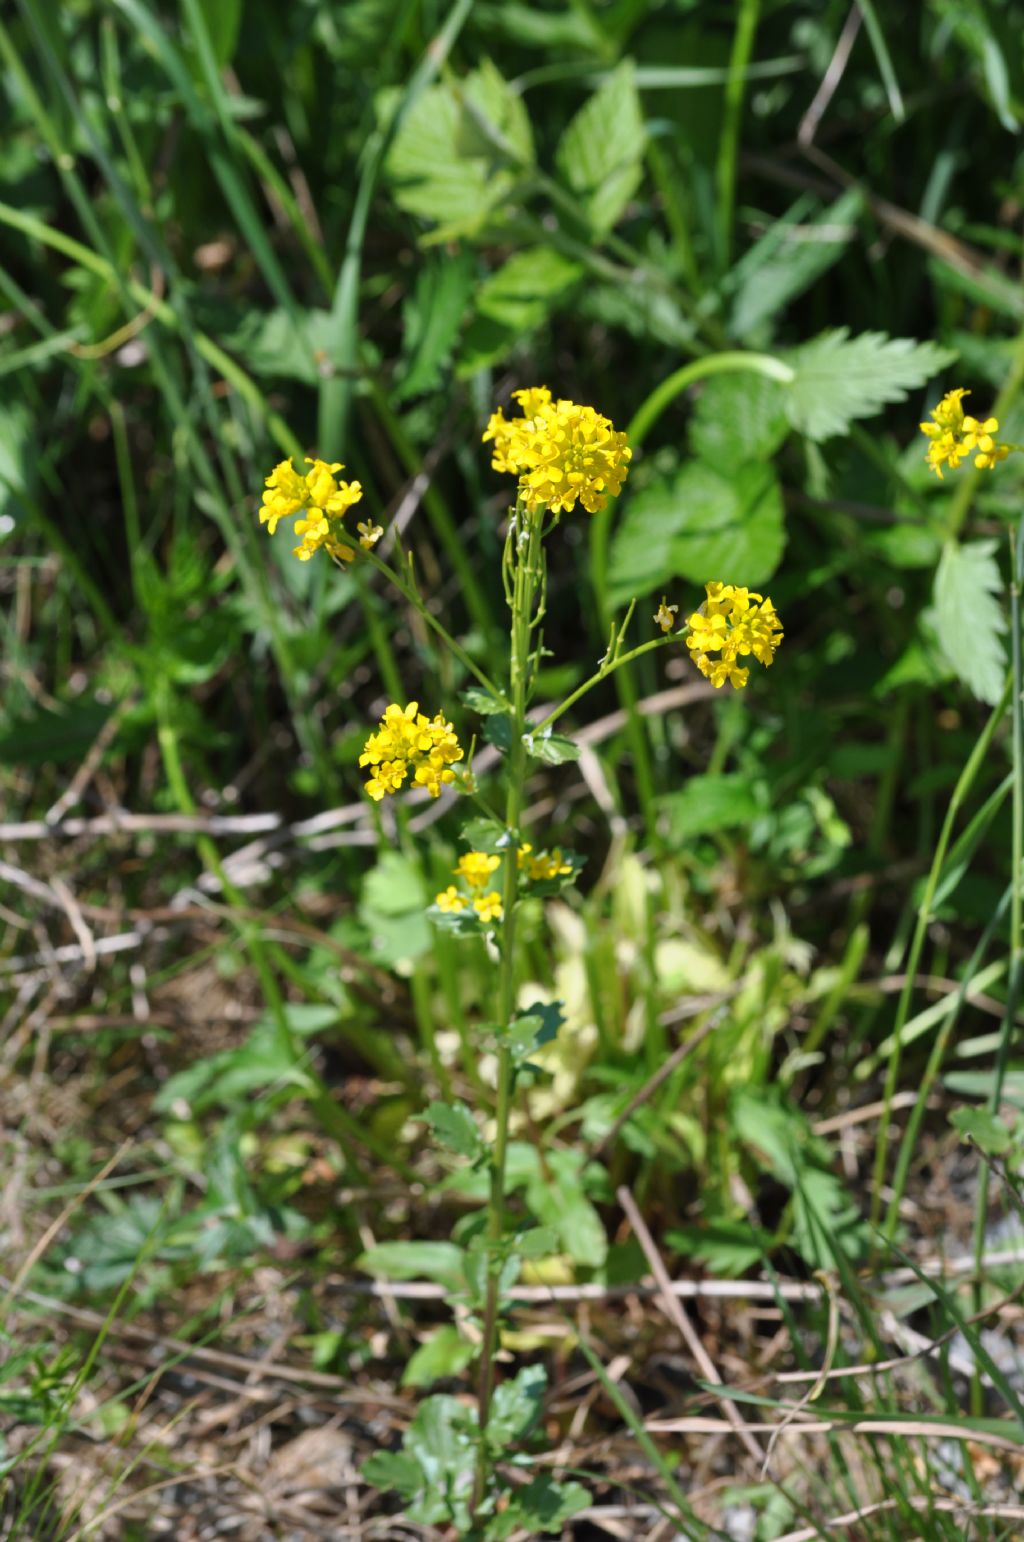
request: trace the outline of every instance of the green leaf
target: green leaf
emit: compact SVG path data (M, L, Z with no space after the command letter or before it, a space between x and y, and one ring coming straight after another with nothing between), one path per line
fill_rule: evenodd
M503 1542L515 1532L531 1535L560 1532L571 1518L589 1505L591 1497L580 1483L558 1483L546 1473L539 1475L525 1486L511 1491L507 1507L489 1522L484 1534L486 1542Z
M408 1240L381 1243L363 1253L357 1262L360 1268L376 1277L392 1280L424 1279L437 1281L450 1287L457 1288L463 1284L463 1250L450 1242Z
M223 67L233 58L237 45L242 17L242 0L199 0L211 46L218 66Z
M495 715L507 711L507 704L480 687L470 687L462 692L460 698L463 703L472 710L483 716Z
M401 1379L402 1386L424 1387L442 1379L457 1376L475 1358L476 1347L463 1338L453 1325L443 1325L416 1349L407 1364Z
M549 728L537 736L528 732L523 735L523 742L529 754L544 763L555 765L578 760L581 752L579 746L567 736L553 734Z
M662 806L668 814L670 839L679 846L698 836L722 830L746 827L762 810L753 785L745 775L737 773L698 775L690 778L678 792L663 797Z
M509 1048L516 1066L525 1064L536 1049L552 1041L557 1035L565 1020L561 1001L547 1003L537 1002L518 1014L504 1031L497 1034L498 1039Z
M632 61L620 64L569 123L556 151L557 168L569 187L581 198L592 231L599 236L610 232L641 182L646 133Z
M503 754L507 754L512 742L512 722L511 715L505 710L488 716L483 726L484 738Z
M404 210L442 226L433 239L481 231L491 214L504 213L521 173L519 163L527 165L532 161L532 136L522 99L511 90L491 62L486 60L461 83L434 85L420 94L403 118L387 156L385 169L393 184L395 199ZM380 102L381 116L385 119L394 106L394 93L383 93Z
M471 1494L477 1445L472 1426L475 1415L453 1396L436 1395L423 1400L406 1433L401 1453L375 1453L362 1467L363 1476L376 1487L395 1490L407 1504L405 1519L419 1526L453 1522L462 1536L469 1527L468 1505Z
M496 820L482 816L468 820L462 828L461 838L469 849L491 854L502 854L510 844L507 828Z
M705 1225L672 1229L665 1233L666 1242L684 1256L704 1264L716 1278L736 1278L760 1263L771 1250L775 1239L767 1232L746 1222L720 1221Z
M424 1116L436 1139L448 1150L458 1155L473 1159L480 1157L485 1149L482 1139L469 1107L465 1103L448 1104L434 1101L428 1107Z
M384 1491L393 1491L408 1503L414 1500L423 1488L423 1475L418 1460L405 1452L389 1452L377 1451L362 1466L361 1475L371 1485Z
M529 333L547 321L556 303L570 291L584 272L582 266L549 247L534 247L516 253L482 285L477 298L477 313L467 330L457 373L463 378L503 357Z
M538 1365L523 1367L514 1378L504 1382L495 1390L486 1427L485 1436L489 1448L495 1453L500 1453L527 1434L540 1415L547 1386L547 1376L543 1367Z
M883 332L866 332L850 339L848 327L831 330L785 356L796 372L795 380L784 388L786 410L792 425L813 440L822 441L845 432L851 420L875 416L886 404L905 401L909 391L920 388L955 358L955 353L930 342L921 344L909 339L891 339Z
M26 767L48 765L78 764L90 749L110 715L111 707L83 698L57 710L43 707L19 718L15 718L0 736L0 764Z
M419 272L414 290L403 306L404 335L403 339L404 373L394 394L394 401L402 401L435 389L442 383L444 368L451 359L462 322L470 305L475 281L475 265L470 252L463 250L453 255L427 257Z
M595 1170L585 1171L582 1154L572 1149L548 1152L547 1172L535 1172L528 1182L526 1196L528 1208L538 1221L556 1230L563 1248L579 1266L589 1268L600 1268L606 1260L608 1248L604 1224L585 1190L588 1177L592 1178Z
M696 454L714 467L769 458L779 448L789 431L784 402L784 387L777 381L752 371L717 375L708 380L698 396L690 426L690 440Z
M187 1104L192 1114L199 1114L215 1106L230 1107L257 1090L275 1085L296 1087L308 1092L312 1086L311 1076L282 1041L274 1022L265 1020L255 1025L244 1044L197 1061L171 1076L160 1088L154 1100L154 1108L159 1112L168 1112L181 1102Z
M738 466L731 476L702 462L692 462L667 479L654 483L632 498L611 546L609 603L616 606L634 596L664 588L675 578L685 578L699 585L716 578L747 585L758 585L771 577L780 562L785 543L784 512L780 488L770 465L752 463Z
M999 1156L1005 1154L1013 1145L1013 1138L1010 1130L1002 1119L985 1109L964 1107L953 1111L950 1115L950 1122L963 1137L972 1139L982 1151L990 1155Z
M1002 635L1006 630L1006 621L1000 599L1005 588L995 555L998 546L994 540L983 540L960 546L951 542L944 548L935 579L935 603L938 639L943 654L962 681L984 703L995 705L1002 694L1007 664Z

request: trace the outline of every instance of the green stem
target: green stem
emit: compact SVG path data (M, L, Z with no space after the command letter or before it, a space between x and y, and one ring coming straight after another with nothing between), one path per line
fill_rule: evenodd
M1012 715L1013 791L1011 850L1011 889L1009 939L1010 966L1006 1003L988 1108L993 1115L998 1114L1008 1065L1021 986L1022 962L1024 955L1024 897L1022 893L1024 858L1024 698L1024 664L1022 660L1021 609L1021 588L1024 583L1024 520L1022 516L1016 536L1011 587L1011 651L1013 682ZM980 1299L981 1287L981 1261L985 1245L990 1172L989 1164L982 1161L974 1226L973 1245L975 1289Z
M528 518L520 505L516 511L507 548L512 566L510 676L512 715L505 817L508 839L503 866L503 913L498 1000L498 1030L504 1036L515 1012L519 821L521 817L526 769L524 735L529 686L531 638L535 597L541 589L542 517L531 518L525 553L520 550L517 539L522 520ZM498 1053L495 1144L492 1153L486 1227L487 1269L479 1389L479 1444L472 1505L474 1513L484 1498L490 1466L486 1432L495 1379L495 1358L499 1329L501 1258L508 1132L514 1086L514 1067L507 1037L501 1038Z
M389 580L408 603L413 607L426 623L442 640L450 651L490 694L500 701L505 701L505 694L475 662L460 643L453 637L427 606L412 583L408 583L397 571L371 552L366 553L366 559Z
M654 638L621 655L612 658L606 663L602 664L596 672L578 687L538 725L530 730L531 736L535 738L553 724L581 698L603 680L614 673L622 666L645 654L680 640L686 629Z
M718 253L721 272L727 272L730 266L735 204L736 173L740 128L745 90L745 77L753 48L760 10L760 0L741 0L729 63L729 71L724 94L724 111L716 167Z
M919 910L905 969L905 980L898 1003L883 1095L883 1109L877 1137L872 1188L871 1217L873 1227L877 1225L880 1214L893 1100L899 1075L903 1032L908 1017L923 946L931 920L935 896L957 816L979 770L985 762L994 733L1004 714L1010 690L1009 679L1000 701L993 710L954 788L935 850ZM899 1194L894 1192L885 1220L883 1233L887 1244L893 1241L898 1216Z

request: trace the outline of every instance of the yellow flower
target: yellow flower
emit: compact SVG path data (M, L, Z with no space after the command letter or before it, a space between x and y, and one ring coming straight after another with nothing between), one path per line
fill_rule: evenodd
M419 712L418 703L412 701L404 709L394 702L388 706L375 733L370 736L359 759L360 766L372 766L373 774L366 784L367 793L376 801L400 789L410 774L415 784L425 786L433 798L439 796L442 785L454 782L455 774L449 767L463 758L463 752L452 725L439 713L432 719Z
M468 901L453 885L449 885L446 890L436 895L435 903L439 910L445 913L457 913L466 908Z
M351 560L355 551L343 540L346 534L342 522L344 514L363 497L359 482L338 481L336 473L344 469L342 463L331 463L307 458L308 472L301 474L295 469L291 459L281 462L267 478L259 520L266 525L273 536L280 520L300 513L305 516L295 521L294 531L302 539L293 552L300 560L307 561L322 547L341 562Z
M571 874L573 870L571 864L565 862L560 849L556 847L549 852L542 853L537 856L529 856L526 863L528 878L532 881L550 880L560 876Z
M360 546L367 550L372 549L383 535L383 527L370 521L358 523L357 528L360 538Z
M501 920L503 913L503 908L500 894L495 890L485 895L474 898L473 907L480 921L486 923L492 920Z
M770 667L777 649L783 639L782 629L772 602L744 587L713 582L706 585L706 602L688 620L689 631L687 645L698 668L717 690L728 681L736 689L745 687L749 678L749 669L738 664L739 657L751 654L766 667Z
M659 607L653 618L656 624L661 628L664 633L669 633L675 628L678 605L668 605L664 596Z
M461 856L454 872L455 876L460 877L473 889L482 888L488 883L491 874L497 870L501 863L501 858L497 855L475 851L471 851Z
M929 440L926 458L931 469L942 479L942 465L947 464L954 470L968 454L975 453L974 465L978 469L993 469L996 464L1006 458L1014 446L996 441L994 437L999 431L999 421L991 416L981 421L963 412L963 398L970 392L961 387L947 393L931 412L932 422L920 424L920 429Z
M590 408L562 398L554 402L547 387L532 387L513 393L523 412L522 418L507 420L500 409L491 416L482 440L493 443L492 468L519 477L519 493L529 513L545 507L553 512L572 511L578 500L588 512L595 513L604 508L609 495L619 494L632 456L624 433L616 432L610 420Z

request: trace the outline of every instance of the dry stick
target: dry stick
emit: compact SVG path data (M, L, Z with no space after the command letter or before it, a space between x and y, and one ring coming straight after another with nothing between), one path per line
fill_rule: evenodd
M1021 1456L1021 1442L984 1430L972 1429L968 1432L958 1423L935 1420L869 1418L852 1421L825 1418L809 1419L800 1416L796 1421L783 1427L785 1435L827 1433L871 1436L888 1435L912 1438L961 1441L969 1437L972 1443ZM724 1420L703 1416L646 1421L644 1427L649 1433L722 1435L730 1432L730 1426ZM772 1434L780 1427L776 1424L751 1423L743 1426L747 1433ZM799 1405L778 1405L781 1413Z
M828 1299L828 1323L823 1367L816 1373L812 1385L789 1412L770 1437L761 1473L762 1483L770 1473L772 1456L778 1440L787 1427L799 1417L807 1406L818 1398L826 1386L829 1372L837 1350L839 1327L839 1315L837 1299L830 1280L824 1271L816 1271L816 1276L821 1282Z
M723 1385L718 1371L672 1290L670 1280L659 1252L629 1189L624 1185L617 1190L617 1197L643 1250L655 1279L664 1311L678 1329L706 1381L719 1386ZM720 1400L724 1415L757 1465L761 1464L764 1454L732 1402L727 1397Z
M800 123L797 136L798 142L804 149L812 144L817 128L831 101L844 73L863 18L859 6L856 2L852 7L845 22L826 72L812 101Z

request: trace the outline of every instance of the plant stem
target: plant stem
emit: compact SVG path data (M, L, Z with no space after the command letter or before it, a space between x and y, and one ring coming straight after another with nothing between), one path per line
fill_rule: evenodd
M518 879L518 831L522 808L526 763L524 740L530 673L531 630L534 623L533 609L542 574L542 516L528 516L518 507L508 541L506 561L512 566L510 685L512 717L505 818L509 842L504 854L501 953L498 993L498 1029L504 1035L515 1011L516 963L515 947ZM514 1084L514 1067L507 1037L499 1043L498 1058L495 1144L492 1153L486 1229L487 1268L479 1390L479 1444L472 1505L474 1513L484 1498L490 1464L486 1430L495 1377L494 1362L499 1330L501 1251L508 1130ZM524 552L519 543L523 519L530 521Z

